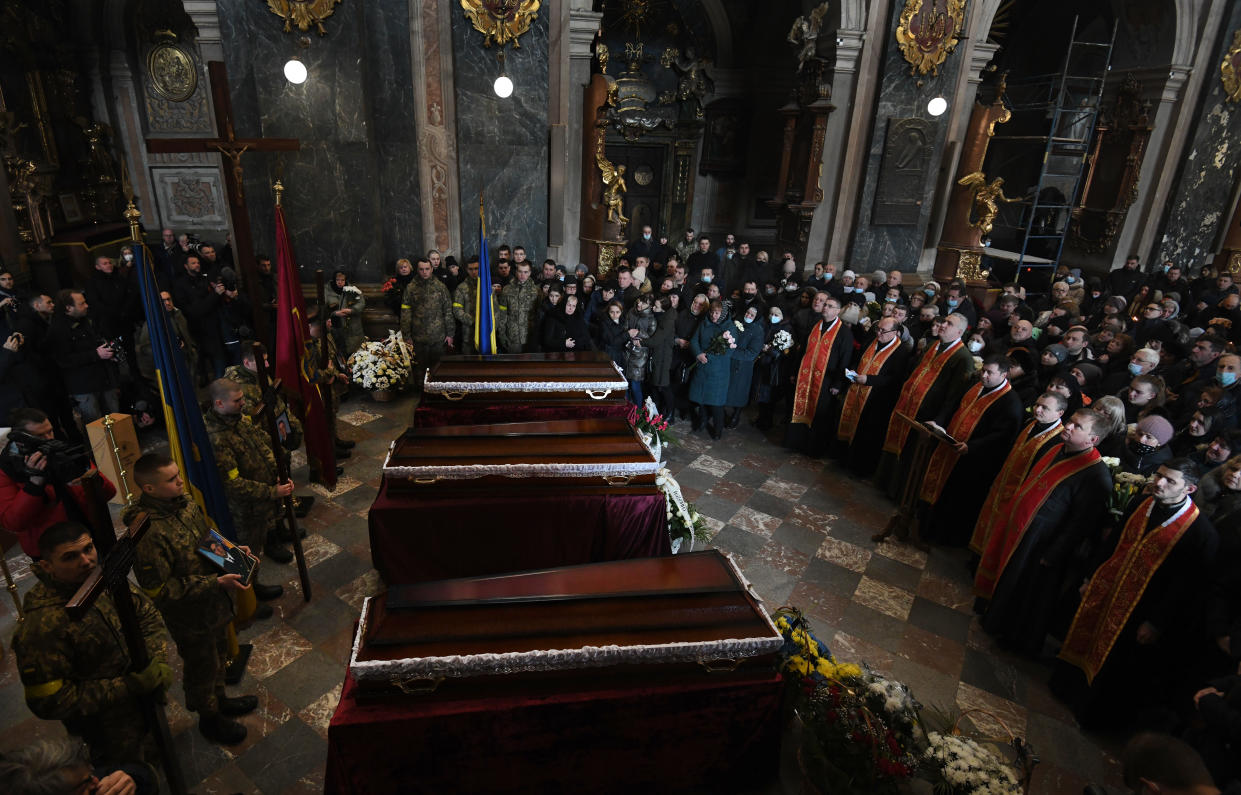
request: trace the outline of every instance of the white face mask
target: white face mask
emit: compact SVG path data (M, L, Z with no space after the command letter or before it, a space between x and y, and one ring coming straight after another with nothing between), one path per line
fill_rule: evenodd
M971 340L967 345L970 352L975 353L979 352L983 347L983 342L976 340Z

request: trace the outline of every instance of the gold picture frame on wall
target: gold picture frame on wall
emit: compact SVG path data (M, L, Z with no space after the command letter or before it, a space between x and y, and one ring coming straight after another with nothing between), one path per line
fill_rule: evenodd
M150 50L147 56L146 64L152 90L161 98L171 102L183 102L193 96L198 84L198 69L193 57L186 49L172 39L170 33Z
M895 36L905 60L911 64L911 75L938 74L938 69L955 48L965 19L965 0L905 0L905 7L901 14Z

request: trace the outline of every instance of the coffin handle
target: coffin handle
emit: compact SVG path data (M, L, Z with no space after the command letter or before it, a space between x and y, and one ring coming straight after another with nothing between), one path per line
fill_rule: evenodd
M441 396L447 400L452 401L459 401L465 398L467 393L463 391L450 391L448 392L440 392Z
M414 483L419 484L432 484L438 481L439 477L432 475L433 476L419 477L414 477L413 479Z
M608 486L623 486L628 484L632 477L628 475L609 475L602 477Z
M718 673L735 671L742 662L742 658L724 658L712 660L700 659L698 661L705 671L709 673Z
M434 693L446 677L441 676L419 677L407 677L391 676L390 683L406 695L424 695Z
M609 396L612 390L608 389L596 391L587 389L586 393L592 400L601 400Z

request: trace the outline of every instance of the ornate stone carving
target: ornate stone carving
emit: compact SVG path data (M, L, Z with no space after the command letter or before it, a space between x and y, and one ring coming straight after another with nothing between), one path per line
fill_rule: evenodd
M910 75L933 73L938 76L938 68L955 48L965 17L965 0L905 0L905 6L900 17L895 36L904 57L911 65Z
M958 278L973 282L985 281L990 273L981 267L981 255L978 251L960 250L957 274Z
M916 225L920 216L927 177L927 167L932 155L936 123L918 118L889 118L875 201L872 223L878 225Z
M193 228L227 228L227 208L222 181L218 170L207 168L155 168L153 174L158 205L165 223Z
M828 3L824 2L811 11L809 15L801 16L796 19L787 37L787 41L797 49L798 67L799 73L808 62L815 57L819 35L822 29L824 19L829 9Z

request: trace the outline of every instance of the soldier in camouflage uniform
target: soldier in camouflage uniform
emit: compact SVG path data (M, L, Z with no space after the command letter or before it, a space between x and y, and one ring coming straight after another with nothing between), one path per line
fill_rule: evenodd
M447 349L453 347L454 320L452 299L443 283L434 277L431 264L425 257L417 260L415 277L406 288L401 307L401 330L405 339L413 343L415 354L414 379L415 389L421 389L425 370L437 363Z
M475 255L466 264L467 277L456 288L453 295L452 311L459 329L459 350L464 354L473 354L477 352L474 342L474 322L475 298L479 282L480 264L479 259Z
M98 765L116 765L143 760L150 748L138 696L163 690L171 684L172 672L166 661L167 631L152 601L136 587L130 586L150 661L145 670L131 671L131 657L124 641L119 616L110 594L104 592L80 621L71 620L64 607L99 563L89 532L82 525L64 521L49 527L39 539L41 577L23 599L24 618L13 637L12 646L29 709L42 720L61 720L70 734L81 737L90 748L92 761Z
M240 385L243 393L243 411L256 423L264 422L259 412L263 402L258 382L257 365L252 341L242 344L242 364L228 366L223 377ZM276 391L272 410L275 417L284 416L288 422L289 431L283 442L281 453L288 466L290 459L289 453L300 447L304 437L302 425L294 412L290 411L282 392ZM294 496L296 514L299 518L306 516L315 500L315 496ZM259 350L270 378L273 371L269 362L266 347L259 343Z
M256 696L226 697L224 682L228 653L227 627L234 615L229 590L246 590L237 573L221 574L196 550L212 528L200 506L187 496L177 463L164 454L152 453L141 456L134 466L135 481L141 490L141 497L122 511L122 519L127 522L143 510L150 516L151 526L137 545L135 571L138 583L157 606L182 658L186 709L199 714L199 731L208 739L228 745L239 743L246 738L246 728L228 717L249 713L257 707Z
M517 266L516 278L504 287L500 292L497 304L497 335L499 344L505 353L522 353L535 338L533 331L537 307L541 298L541 292L536 284L530 277L530 264L523 262Z
M268 434L259 428L243 410L244 393L237 384L221 377L210 384L212 407L204 416L206 430L210 436L231 514L236 524L240 543L256 550L263 546L265 555L277 559L271 552L278 549L287 561L293 557L280 543L276 530L282 499L292 494L294 486L292 480L277 484L277 465ZM281 586L260 584L255 578L254 595L261 600L276 599L282 592ZM257 612L255 617L266 617Z
M308 325L309 337L305 342L305 350L302 361L303 373L309 383L321 387L319 391L322 398L329 429L334 445L334 454L337 461L349 458L356 442L342 439L337 432L337 415L340 403L336 385L348 385L350 378L345 371L332 335L323 333L322 312L316 307L308 310ZM311 478L318 481L318 463L311 458ZM325 365L321 365L322 344L325 338L328 347ZM338 466L337 475L343 471Z

